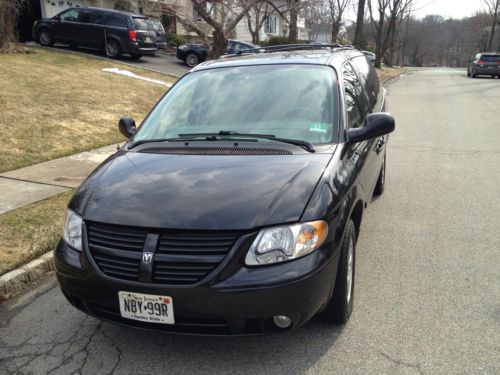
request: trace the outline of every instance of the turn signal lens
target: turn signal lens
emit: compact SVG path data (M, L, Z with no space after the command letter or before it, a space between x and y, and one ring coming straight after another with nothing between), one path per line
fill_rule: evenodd
M298 258L306 255L319 248L325 242L328 232L328 224L324 221L320 220L316 221L296 224L294 225L269 228L261 230L257 236L247 254L245 261L245 265L260 265L278 263Z

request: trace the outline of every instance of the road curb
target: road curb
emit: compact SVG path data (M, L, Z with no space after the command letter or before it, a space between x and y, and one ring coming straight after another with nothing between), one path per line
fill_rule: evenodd
M4 300L21 291L33 283L55 270L52 251L50 251L29 263L5 274L0 277L0 300Z

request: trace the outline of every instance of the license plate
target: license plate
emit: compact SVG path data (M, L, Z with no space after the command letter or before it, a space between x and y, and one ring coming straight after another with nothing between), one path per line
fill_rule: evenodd
M125 318L146 322L164 324L174 324L173 299L168 296L163 296L119 291L119 299L121 316Z
M146 43L150 43L151 42L151 38L149 37L145 37L144 40Z

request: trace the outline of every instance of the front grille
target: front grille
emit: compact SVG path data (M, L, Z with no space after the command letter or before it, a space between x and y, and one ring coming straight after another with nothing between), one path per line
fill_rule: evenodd
M234 147L167 147L163 148L150 148L139 151L145 153L158 153L169 154L192 155L290 155L293 153L284 149L264 148Z
M118 279L132 281L140 281L141 262L145 240L148 233L160 234L153 260L151 282L156 284L187 285L193 284L204 278L222 262L232 247L238 235L236 232L211 232L189 231L185 232L173 231L149 231L142 229L120 226L87 222L87 230L88 248L97 266L105 275Z

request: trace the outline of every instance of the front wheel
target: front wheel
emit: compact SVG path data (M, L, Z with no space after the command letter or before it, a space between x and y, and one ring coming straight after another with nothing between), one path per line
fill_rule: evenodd
M356 246L356 231L353 221L349 220L347 224L347 228L342 242L339 262L334 289L331 299L322 315L324 319L330 322L343 324L347 322L352 312L353 307L355 272Z
M40 30L38 38L39 38L39 41L42 46L53 46L54 42L52 35L50 31L46 29L41 29L43 30Z

